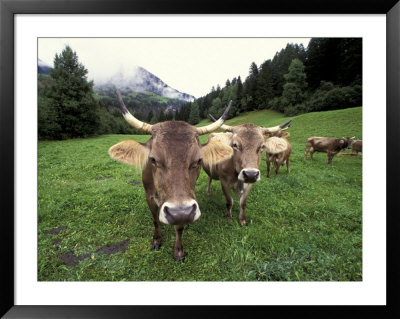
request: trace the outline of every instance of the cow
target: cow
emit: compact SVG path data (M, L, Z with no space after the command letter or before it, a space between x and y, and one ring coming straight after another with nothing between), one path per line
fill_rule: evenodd
M202 166L208 177L208 188L207 192L210 196L210 189L212 180L220 180L223 193L226 199L226 216L228 220L232 220L232 212L233 200L230 191L233 190L240 194L240 205L239 222L243 225L247 225L245 210L247 199L253 184L260 180L260 175L259 166L262 152L265 150L265 143L264 134L271 134L280 130L290 123L290 120L278 126L266 128L251 124L246 124L235 126L229 126L224 124L220 127L226 133L214 133L210 134L208 142L217 141L230 146L233 150L233 154L230 158L212 165L203 161Z
M142 178L146 200L152 214L154 233L151 243L152 250L159 250L161 245L160 223L174 225L176 233L176 239L174 247L174 259L179 262L183 262L185 257L182 241L182 236L184 225L195 222L201 214L194 191L196 182L199 176L202 164L215 165L220 161L232 156L233 151L230 146L215 141L211 141L205 144L200 144L198 136L217 130L223 123L231 106L231 101L219 121L203 127L196 127L182 121L167 121L151 125L135 118L127 109L118 90L117 98L124 118L130 125L152 135L146 143L141 143L131 140L122 141L110 147L108 152L111 158L130 165L142 170Z
M279 135L282 137L273 136L267 139L265 143L266 149L267 178L271 177L270 176L270 166L272 161L275 169L275 175L277 175L279 171L280 166L286 163L287 168L287 172L290 173L290 156L292 151L292 147L290 143L287 139L290 135L289 131Z
M358 155L359 152L362 152L362 140L354 140L351 145L353 154L355 151Z
M307 154L310 153L311 160L313 160L313 152L322 152L327 153L328 159L328 164L332 164L332 158L340 151L347 148L351 148L352 138L346 138L342 137L341 139L337 138L327 137L319 137L313 136L308 138L306 142L306 146L304 154L304 159L307 160Z

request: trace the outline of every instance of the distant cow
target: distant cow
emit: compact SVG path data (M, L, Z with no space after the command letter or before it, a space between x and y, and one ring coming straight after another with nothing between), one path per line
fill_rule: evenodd
M212 141L202 145L199 141L198 136L211 132L222 125L230 109L230 103L221 118L216 122L204 127L195 127L185 122L179 121L173 121L163 122L152 125L139 121L128 111L118 91L117 95L121 110L126 121L134 127L152 135L146 143L141 143L131 140L123 141L109 148L109 155L114 159L134 166L138 168L143 168L142 177L147 202L153 217L153 223L155 228L152 243L152 250L158 250L161 245L160 223L174 225L176 233L176 239L174 249L174 256L175 260L182 262L184 258L184 252L182 242L182 236L184 225L196 221L201 215L194 191L196 181L200 175L201 164L212 166L223 160L232 156L233 151L230 147L222 143Z
M290 132L286 132L281 135L280 133L281 137L276 137L274 136L267 139L265 143L266 149L267 178L271 177L270 176L270 166L272 162L275 169L275 174L277 175L279 171L280 166L286 163L288 174L290 171L290 156L292 151L292 147L290 143L286 138L290 136Z
M230 221L232 218L232 210L233 200L230 192L232 189L240 194L240 209L239 220L242 225L246 225L245 209L247 199L253 184L260 179L260 175L259 166L262 152L265 150L265 142L264 135L276 132L288 125L292 121L290 120L278 126L266 128L251 124L246 124L235 126L222 125L221 128L227 132L223 133L212 133L209 137L209 142L216 141L224 143L232 147L233 151L233 156L225 160L213 165L203 162L202 166L209 178L208 189L208 194L210 194L211 180L220 180L223 193L226 199L226 216Z
M358 154L360 151L362 154L362 140L354 140L352 144L351 145L353 154L355 151Z
M313 152L322 152L327 153L328 159L328 164L332 164L332 158L340 151L347 148L351 148L352 138L344 138L344 137L340 139L336 138L322 137L309 137L306 142L306 146L304 156L305 160L309 151L311 160L313 160Z

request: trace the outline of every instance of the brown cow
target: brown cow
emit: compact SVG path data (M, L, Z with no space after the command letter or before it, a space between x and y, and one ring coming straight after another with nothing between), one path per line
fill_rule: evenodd
M212 133L209 137L209 142L214 141L218 141L226 144L232 147L234 152L232 157L221 162L213 165L203 162L202 166L209 178L208 185L208 194L210 194L210 188L212 179L221 181L221 186L226 199L226 216L230 221L232 218L232 210L233 200L230 193L231 188L240 194L240 209L239 220L242 225L246 225L245 209L247 199L253 184L260 179L260 175L259 166L262 152L265 150L265 144L264 135L268 133L273 133L280 130L291 122L291 119L281 125L269 128L264 128L251 124L246 124L235 126L222 125L221 127L227 133Z
M223 160L232 156L233 151L229 146L218 142L211 142L201 145L197 136L208 133L220 127L224 121L230 109L231 102L222 116L218 121L207 126L197 128L185 122L179 121L171 121L163 122L152 125L139 121L128 111L118 91L117 95L121 110L126 121L134 127L151 134L151 138L145 143L141 143L131 140L123 141L109 148L109 155L114 159L134 166L138 168L143 167L142 178L147 202L152 214L155 229L152 244L152 250L159 250L161 243L160 223L174 225L176 233L176 238L174 250L174 259L182 263L185 256L182 243L182 234L185 224L191 223L197 220L201 215L194 191L196 182L200 174L201 164L214 165Z
M270 176L270 165L272 161L275 169L275 174L277 175L279 171L280 166L286 163L287 168L287 172L290 173L290 156L292 151L292 147L290 143L286 138L290 136L290 132L286 132L281 135L280 133L281 137L276 137L274 136L267 139L265 143L266 149L267 178L271 177Z
M323 152L327 153L328 159L328 164L332 164L332 159L337 153L343 149L350 148L351 146L352 138L344 138L344 137L340 139L336 138L322 137L317 137L313 136L308 138L306 142L306 147L304 155L304 159L307 159L307 154L310 153L311 160L313 160L313 152Z
M353 154L355 151L358 155L359 152L362 152L362 140L354 140L351 145Z

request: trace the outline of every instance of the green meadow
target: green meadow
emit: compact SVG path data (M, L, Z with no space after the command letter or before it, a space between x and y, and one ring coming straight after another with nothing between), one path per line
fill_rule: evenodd
M270 179L266 178L265 153L260 168L263 178L253 186L247 204L246 213L248 226L241 226L238 220L239 208L238 197L234 195L233 221L225 220L225 201L219 181L213 181L211 196L207 196L207 175L202 171L196 185L196 195L202 214L199 220L185 227L183 241L186 256L184 264L173 260L174 228L168 225L162 226L162 245L160 251L151 251L151 243L154 228L141 181L141 172L111 159L107 152L109 147L125 139L144 142L150 137L143 135L105 135L94 138L59 141L39 141L38 149L38 281L362 281L362 156L334 156L332 165L328 165L326 153L315 153L313 162L304 159L305 142L308 136L351 137L362 139L362 107L341 110L310 113L292 117L289 140L293 148L290 174L282 166L277 177L272 170ZM252 123L268 127L277 125L287 120L281 113L265 110L248 113L227 121L229 125ZM201 136L201 142L206 142L208 136ZM203 121L198 125L206 125L209 121Z

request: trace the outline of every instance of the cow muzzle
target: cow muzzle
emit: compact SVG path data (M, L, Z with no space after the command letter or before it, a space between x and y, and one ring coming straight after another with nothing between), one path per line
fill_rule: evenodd
M160 222L165 224L176 225L182 225L194 222L199 218L201 214L198 203L194 200L190 200L192 201L188 201L181 203L177 204L169 202L165 202L162 206L160 210L159 217Z
M239 180L245 183L254 183L260 180L260 172L258 169L250 168L244 168L246 169L242 169L239 174L238 177Z

